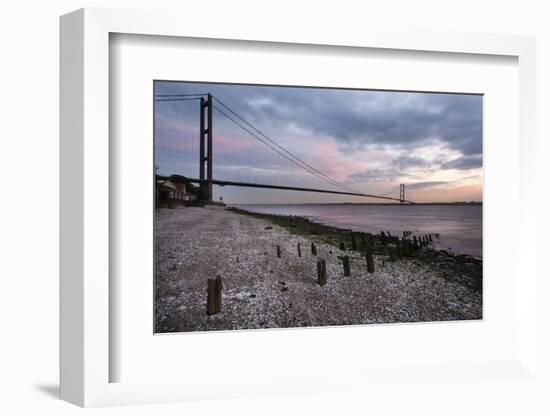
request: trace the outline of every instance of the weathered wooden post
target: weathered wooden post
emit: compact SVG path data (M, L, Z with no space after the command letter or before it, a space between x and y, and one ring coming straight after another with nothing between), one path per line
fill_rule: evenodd
M208 279L207 294L207 315L212 315L221 312L222 298L222 280L220 276L215 279Z
M409 256L410 254L410 250L409 241L404 238L403 238L401 243L402 251L403 256Z
M418 241L416 236L413 236L413 241L414 249L415 251L419 249Z
M392 247L387 247L387 252L389 257L389 261L394 262L395 260L394 252L393 251Z
M345 246L344 242L340 242L340 243L339 247L341 251L345 251Z
M368 273L374 273L375 269L373 257L371 252L367 252L366 254L367 268Z
M344 255L343 260L344 276L347 277L351 275L350 271L350 267L349 256L345 256Z
M300 243L297 243L297 247L298 257L301 257L301 248Z
M367 248L367 243L365 237L365 236L362 232L361 237L361 243L364 250L368 249Z
M367 240L369 247L373 247L374 245L374 239L372 234L371 233L367 233Z
M317 269L318 283L320 286L324 286L327 282L326 269L326 263L325 259L319 259L317 263Z
M356 242L356 237L354 233L352 232L350 237L351 239L351 250L355 251L357 249Z
M430 234L428 236L430 244L431 243L433 243L432 234Z
M396 243L396 247L397 255L400 260L403 258L402 246L400 241L397 237Z
M314 243L312 241L311 246L311 254L316 256L317 254L317 249Z
M278 245L276 246L277 250L277 257L280 258L281 258L281 253L280 246Z
M387 244L386 233L385 235L384 231L381 231L380 233L381 237L381 241L383 245L386 245Z

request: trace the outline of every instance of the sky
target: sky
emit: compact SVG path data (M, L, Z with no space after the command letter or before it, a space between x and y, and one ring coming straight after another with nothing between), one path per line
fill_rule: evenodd
M417 202L454 202L482 200L482 96L478 95L264 86L173 82L156 81L155 95L211 93L214 97L214 178L219 179L327 189L337 189L333 181L360 192L399 197L399 184L405 184L407 199ZM175 173L198 178L199 104L197 100L159 102L155 103L155 163L158 173L166 175ZM227 203L273 203L382 202L374 199L305 192L264 190L251 188L215 187L215 198L223 197ZM254 135L270 139L330 178L333 183L309 173L283 157L261 141ZM259 130L253 130L236 117L236 113ZM226 116L231 117L249 130L245 130Z

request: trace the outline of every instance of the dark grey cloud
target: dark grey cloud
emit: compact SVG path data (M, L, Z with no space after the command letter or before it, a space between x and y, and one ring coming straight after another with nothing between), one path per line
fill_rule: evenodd
M412 176L406 170L413 168L417 168L431 170L447 170L451 169L466 170L477 169L482 166L482 159L481 155L466 156L453 160L444 162L440 161L432 161L417 157L403 155L393 159L385 168L373 168L360 172L349 175L349 183L364 182L387 182L404 181ZM417 189L431 187L438 185L446 184L449 182L427 181L408 185L410 189Z
M210 92L269 134L276 135L285 132L290 124L311 133L334 137L344 148L355 149L370 146L398 146L409 150L436 139L467 156L482 154L482 96L472 95L345 90L212 84L158 83L156 93L194 92Z
M482 166L482 154L476 154L474 155L464 156L460 158L440 164L442 169L452 169L467 170L479 168Z
M430 188L438 187L444 185L446 185L450 182L444 181L427 181L423 182L418 182L406 185L406 189L411 190L423 189Z
M182 94L211 93L275 140L280 141L291 138L292 149L325 173L326 167L312 159L312 143L326 143L335 139L342 154L352 159L355 151L370 148L392 151L391 155L399 155L382 166L349 174L345 181L351 184L365 182L383 184L419 180L421 176L409 174L412 168L429 171L455 169L463 171L480 168L482 164L482 97L470 95L346 90L191 83L158 82L155 89L156 94ZM184 149L177 144L193 141L182 137L198 138L198 101L156 104L156 161L161 173L178 173L197 176L198 148ZM224 157L223 143L215 143L216 173L224 179L232 179L246 169L249 175L262 175L253 168L277 169L283 172L295 172L293 165L286 166L273 162L261 144ZM442 160L426 159L411 154L416 148L432 144L436 141L440 150L442 145L461 155L453 161L441 154ZM217 134L239 138L230 134L229 121L215 112L214 128ZM446 182L412 182L407 189L423 189L446 184ZM324 182L311 187L327 186Z
M472 154L474 155L463 156L449 161L435 160L429 160L419 157L404 155L394 158L391 162L391 166L400 169L404 170L412 168L419 168L431 170L448 170L452 169L465 170L477 169L482 167L482 154Z
M394 182L398 180L401 180L409 175L397 168L393 167L386 168L374 168L359 172L349 175L349 182L353 183L369 181L370 182Z
M386 168L374 168L352 174L349 177L351 182L371 181L372 182L405 180L403 179L410 176L407 172L408 169L415 168L434 170L447 170L452 169L467 170L480 168L482 164L482 159L481 155L466 156L453 160L444 162L440 161L433 161L413 156L403 155L393 159ZM436 184L436 182L423 182L426 186L414 185L418 188Z
M426 168L430 166L430 161L419 157L408 156L406 155L402 155L392 160L391 165L399 169L417 168L418 167Z

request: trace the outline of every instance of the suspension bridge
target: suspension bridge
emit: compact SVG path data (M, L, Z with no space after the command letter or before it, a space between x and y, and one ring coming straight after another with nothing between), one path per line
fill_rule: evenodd
M256 127L253 122L210 93L203 94L157 94L154 99L155 109L155 137L171 153L165 157L172 163L173 169L184 175L190 183L199 184L201 198L206 202L213 202L213 185L306 192L353 196L398 202L402 205L415 203L405 198L405 184L400 184L398 197L396 189L381 195L362 192L339 181L313 166Z

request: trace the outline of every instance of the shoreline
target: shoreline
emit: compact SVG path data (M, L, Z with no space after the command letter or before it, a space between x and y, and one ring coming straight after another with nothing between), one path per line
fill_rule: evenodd
M483 249L482 236L483 218L481 206L413 206L387 205L389 206L363 204L359 205L330 204L310 205L297 204L265 205L238 205L228 205L228 209L234 208L253 213L273 214L275 216L300 216L308 219L313 222L362 233L379 234L381 230L400 237L404 236L403 231L408 230L413 235L420 236L427 235L438 236L437 240L432 240L432 248L444 250L457 255L466 254L483 261Z
M364 233L355 233L355 250L351 250L351 231L313 222L302 217L253 213L235 208L220 209L182 208L155 212L157 259L155 281L155 332L172 332L237 329L279 328L380 323L423 322L482 319L482 261L466 255L462 256L434 250L427 245L412 254L399 254L394 236L386 236L386 245L381 235L368 237L375 268L374 274L368 272L365 258ZM220 275L223 280L222 313L211 316L205 314L206 280ZM317 282L317 260L326 259L327 285L321 287ZM344 276L342 260L347 255L351 266L351 276ZM317 255L311 253L310 244L315 243ZM297 244L301 245L301 258L297 252Z
M286 228L292 234L303 235L326 243L338 248L342 242L349 249L350 237L352 233L358 236L371 235L374 244L369 248L362 245L359 237L356 243L357 251L364 253L368 251L376 255L385 256L387 261L395 261L399 257L395 251L392 255L387 253L388 246L396 251L396 244L389 241L383 243L381 235L364 232L356 232L351 229L337 227L313 221L308 218L300 216L258 213L231 207L225 210L253 217L268 220L279 226ZM441 265L448 269L445 273L454 272L458 274L453 278L450 274L448 277L473 289L482 292L482 278L483 260L468 254L455 254L447 250L436 248L436 243L428 243L418 251L402 257L413 258L434 265Z

